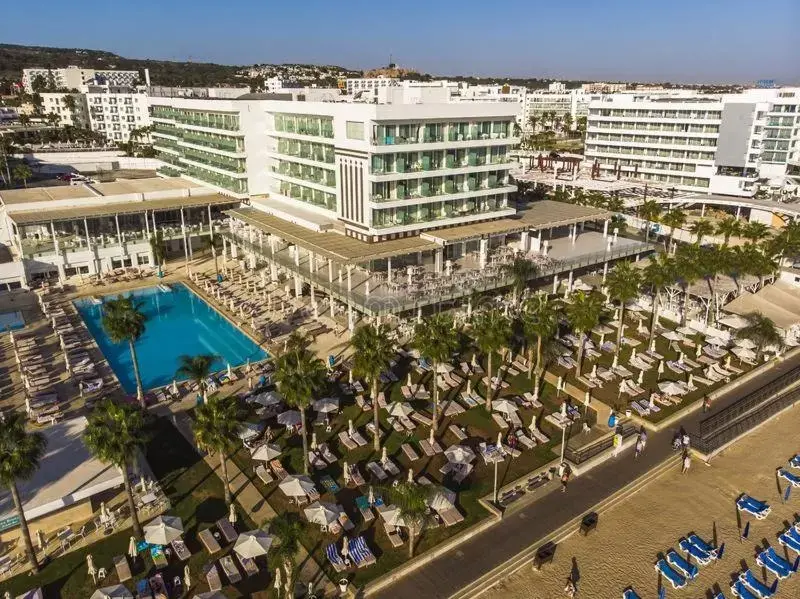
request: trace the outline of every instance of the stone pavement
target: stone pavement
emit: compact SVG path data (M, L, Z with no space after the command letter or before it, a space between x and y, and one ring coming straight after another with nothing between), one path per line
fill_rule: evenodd
M430 599L450 597L488 572L502 565L538 541L572 520L589 512L594 506L674 455L671 446L674 433L681 425L691 434L706 415L697 410L672 427L649 435L646 450L635 462L630 450L624 452L571 481L565 495L559 492L550 493L511 513L497 524L478 534L453 550L420 567L395 583L367 596L382 599ZM712 409L712 413L722 409L790 370L800 365L800 355L794 355L715 400ZM598 526L604 525L601 515Z

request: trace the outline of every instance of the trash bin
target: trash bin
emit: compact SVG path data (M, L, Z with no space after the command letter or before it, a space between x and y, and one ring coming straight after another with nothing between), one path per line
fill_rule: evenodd
M593 530L597 527L598 519L598 514L595 512L590 512L584 516L581 522L580 531L586 536L589 532Z
M556 548L556 544L552 542L548 542L537 550L533 564L534 568L538 570L545 564L553 561Z

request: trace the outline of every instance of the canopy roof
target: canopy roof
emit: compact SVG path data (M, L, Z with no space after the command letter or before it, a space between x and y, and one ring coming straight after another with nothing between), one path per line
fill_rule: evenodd
M745 292L723 307L724 311L742 316L752 312L758 312L772 320L778 328L787 330L793 326L800 323L800 290L796 290L779 281L771 285L767 285L755 294Z

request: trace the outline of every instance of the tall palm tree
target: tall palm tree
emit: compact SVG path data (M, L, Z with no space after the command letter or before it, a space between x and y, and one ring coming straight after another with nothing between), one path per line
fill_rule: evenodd
M198 448L208 452L215 452L219 454L221 471L224 487L226 505L232 504L232 497L227 468L227 456L235 451L240 444L237 434L239 425L237 400L235 396L214 396L207 402L195 408L193 430Z
M762 350L766 346L775 346L779 351L784 345L784 338L772 320L758 312L752 312L745 315L748 325L738 331L736 337L753 341L756 345L757 355L760 355Z
M208 402L208 379L211 374L213 365L220 357L215 355L206 354L196 356L182 355L178 357L179 365L176 371L176 375L187 379L196 384L201 394L203 403Z
M429 518L429 504L437 491L435 486L418 484L414 482L405 481L392 486L387 486L382 489L384 497L388 499L390 503L398 508L399 514L409 531L409 558L413 557L417 540L422 534Z
M653 294L653 304L650 331L649 343L651 346L655 338L657 325L659 321L658 316L661 294L664 288L674 282L676 269L674 260L665 254L657 254L644 269L643 278L643 283L650 288Z
M582 375L582 363L586 338L592 329L599 323L603 310L603 302L599 295L577 291L570 295L570 300L565 307L566 316L574 331L579 337L576 376Z
M689 230L696 238L695 245L700 246L703 238L714 233L715 229L714 225L709 220L703 219L699 219L691 224Z
M113 343L119 343L128 342L137 390L137 398L142 408L146 407L143 389L135 346L136 342L145 334L147 317L142 310L143 304L130 296L119 295L116 299L107 300L103 305L102 326L105 332Z
M717 224L715 233L723 237L723 246L728 247L731 236L736 236L740 234L742 227L741 222L735 217L731 215L726 217Z
M687 322L690 296L688 288L702 276L698 265L701 251L699 247L695 245L680 247L675 256L675 264L679 264L680 268L675 268L676 281L680 284L683 294L683 306L681 318L681 325L685 326Z
M310 351L301 345L294 343L290 349L278 357L275 362L275 370L273 379L284 397L287 404L299 410L301 415L301 420L304 474L308 474L309 470L307 439L306 411L312 400L325 388L327 380L327 372L324 363Z
M203 248L210 250L213 258L215 271L215 279L219 279L218 256L218 252L221 246L220 235L210 236L206 237L203 237Z
M439 364L449 361L459 345L459 333L451 316L446 313L438 313L416 325L414 331L413 345L418 349L421 355L430 359L433 366L433 408L432 427L435 431L438 425L439 403L438 368Z
M534 388L538 394L541 377L544 371L543 347L546 340L553 339L557 333L562 310L562 305L558 300L549 298L546 294L537 294L526 301L522 313L522 323L523 331L528 342L528 348L529 376L535 372ZM530 338L535 338L536 358L534 369L533 352L534 345L530 342Z
M674 246L674 238L675 230L680 228L686 223L686 216L683 211L676 209L672 209L661 217L661 223L670 228L669 239L669 246L671 250Z
M269 555L275 567L283 567L288 579L288 588L294 588L294 578L296 566L295 560L300 548L300 539L303 532L303 528L295 515L287 512L277 516L269 521L269 531L278 541L277 546L270 548Z
M741 236L753 243L757 243L769 237L770 231L769 227L765 224L757 221L752 221L743 225L741 231Z
M23 182L25 188L27 188L27 182L32 176L32 171L27 164L19 164L15 166L12 173L14 178Z
M645 234L645 241L649 243L650 228L651 230L650 223L656 223L660 221L661 209L657 202L653 200L645 200L638 209L638 217L646 221Z
M138 518L131 485L128 468L135 461L137 453L145 446L147 440L144 431L144 421L142 412L127 404L119 404L107 399L92 410L84 435L84 441L90 452L102 462L114 465L120 470L131 516L135 537L143 538L142 528Z
M616 264L607 277L606 284L611 298L619 303L620 315L620 324L617 334L617 346L615 352L618 356L621 347L622 337L625 319L625 307L626 303L638 297L642 279L640 270L634 267L631 262L625 261L621 261Z
M40 432L28 433L25 428L25 420L21 412L15 411L8 411L0 421L0 483L10 490L21 533L25 547L26 559L30 564L34 573L38 573L40 568L31 539L30 533L17 486L17 481L29 480L39 468L39 463L45 452L47 440Z
M565 133L566 132L572 129L573 121L571 113L565 112L562 118L562 122Z
M538 271L537 266L531 261L522 257L516 257L508 268L508 273L512 279L513 302L515 306L526 288L531 278L535 277Z
M493 395L492 382L492 367L493 355L508 344L512 334L511 325L508 319L496 307L487 310L475 313L472 322L472 335L480 351L487 356L487 380L485 405L487 411L491 412Z
M379 419L378 390L380 375L390 367L390 361L395 357L395 352L388 329L384 324L374 326L362 326L357 328L350 341L350 345L353 350L353 372L358 377L362 377L368 380L371 388L373 411L373 420L376 433L374 437L374 451L380 451Z
M155 231L150 237L149 241L153 255L153 261L159 267L159 273L166 261L166 245L162 231Z

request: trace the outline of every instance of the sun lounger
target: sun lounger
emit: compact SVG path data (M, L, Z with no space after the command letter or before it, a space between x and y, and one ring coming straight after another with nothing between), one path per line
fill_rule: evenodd
M351 520L349 518L345 511L340 507L340 513L338 518L338 522L345 531L352 531L355 527Z
M347 431L341 431L338 435L339 440L342 445L349 451L353 451L353 450L357 449L358 445L352 440Z
M704 566L712 562L714 558L713 558L712 554L695 545L685 538L684 538L679 541L679 548L686 553L699 564Z
M386 473L376 461L371 461L366 464L366 468L379 482L383 482L388 478Z
M230 556L225 556L219 560L219 563L230 583L235 584L241 581L242 579L238 569Z
M800 564L800 557L796 558L794 566L782 557L778 555L772 547L769 547L757 555L756 560L757 564L767 569L775 576L779 579L786 579L796 572L798 564Z
M187 548L184 541L181 539L174 539L171 543L174 555L178 558L179 561L184 561L188 560L191 556L191 552Z
M602 379L608 382L614 380L615 374L611 371L604 367L598 366L597 371L597 375Z
M777 588L778 582L776 579L771 587L768 587L755 576L750 569L746 569L739 577L739 580L745 583L756 595L762 599L769 599L775 595Z
M790 526L789 528L778 536L778 540L780 544L800 555L800 532L797 531L795 527Z
M432 420L428 417L421 413L414 411L410 416L411 419L422 425L429 427L432 425Z
M522 429L519 429L515 432L518 442L528 449L532 449L536 447L536 443L532 439L526 435Z
M357 464L351 464L349 467L349 473L350 479L354 484L356 486L360 487L365 485L366 483L363 477L358 468Z
M402 538L397 531L397 527L390 525L384 521L383 526L391 545L395 548L402 546L403 542Z
M259 571L259 568L255 561L251 558L246 558L236 553L237 559L239 563L244 571L247 577L251 577L257 575Z
M221 550L220 546L213 534L211 530L208 528L198 533L198 537L201 542L207 551L211 554L213 554Z
M446 509L438 511L438 513L444 524L447 527L455 525L463 521L464 517L458 510L454 505Z
M356 430L354 430L353 434L349 437L360 447L367 445L366 439Z
M751 514L757 519L763 519L770 513L771 509L769 505L763 502L754 499L744 493L736 502L737 508L741 511Z
M636 593L634 589L629 587L623 591L622 599L641 599L639 595Z
M238 534L233 525L227 518L221 518L215 523L218 529L227 543L232 543L238 538Z
M650 409L648 405L642 406L638 401L633 401L629 404L633 410L637 412L641 417L645 417L650 415Z
M549 443L550 439L547 435L537 428L531 431L530 431L532 435L539 443L544 444Z
M525 392L523 396L525 400L529 407L534 408L541 408L542 406L541 402L535 397L533 393L529 391L530 392Z
M391 476L395 476L399 475L400 471L396 465L391 459L387 457L386 461L382 462L381 465L386 472Z
M467 440L467 436L456 424L452 424L448 426L448 430L455 435L459 441Z
M740 599L758 599L758 596L751 592L741 580L737 579L732 583L730 587L732 595Z
M686 586L687 582L683 576L677 572L663 559L659 559L655 565L655 570L661 573L664 578L676 589L680 589Z
M375 557L370 550L362 536L358 536L349 541L348 546L350 556L359 568L368 566L374 564L376 561Z
M669 564L677 571L683 575L689 580L692 580L697 577L699 571L696 565L690 563L682 556L672 549L667 552L666 557Z
M371 403L367 400L360 394L356 396L356 404L364 411L368 411L372 409Z
M326 557L329 562L336 572L341 572L345 570L346 566L344 561L340 555L336 546L336 544L331 544L326 547Z
M632 372L623 366L619 365L611 369L615 374L623 378L629 378L633 376Z
M287 471L284 469L279 460L275 459L269 462L269 466L272 471L279 481L284 480L288 475Z
M799 469L800 469L800 454L796 454L793 458L790 459L789 464L792 468Z
M128 561L126 555L121 555L113 557L113 561L115 569L119 582L124 582L131 579L132 577Z
M264 466L263 463L255 468L255 473L262 482L266 485L268 485L274 482L274 478Z
M507 422L497 413L492 413L492 418L499 427L504 430L508 429L509 426Z
M400 423L407 431L412 432L416 430L416 425L408 418L400 415L397 419Z
M781 467L778 472L778 476L783 479L790 483L792 487L800 487L800 477Z
M406 457L412 462L420 459L420 457L409 443L403 443L401 448Z

